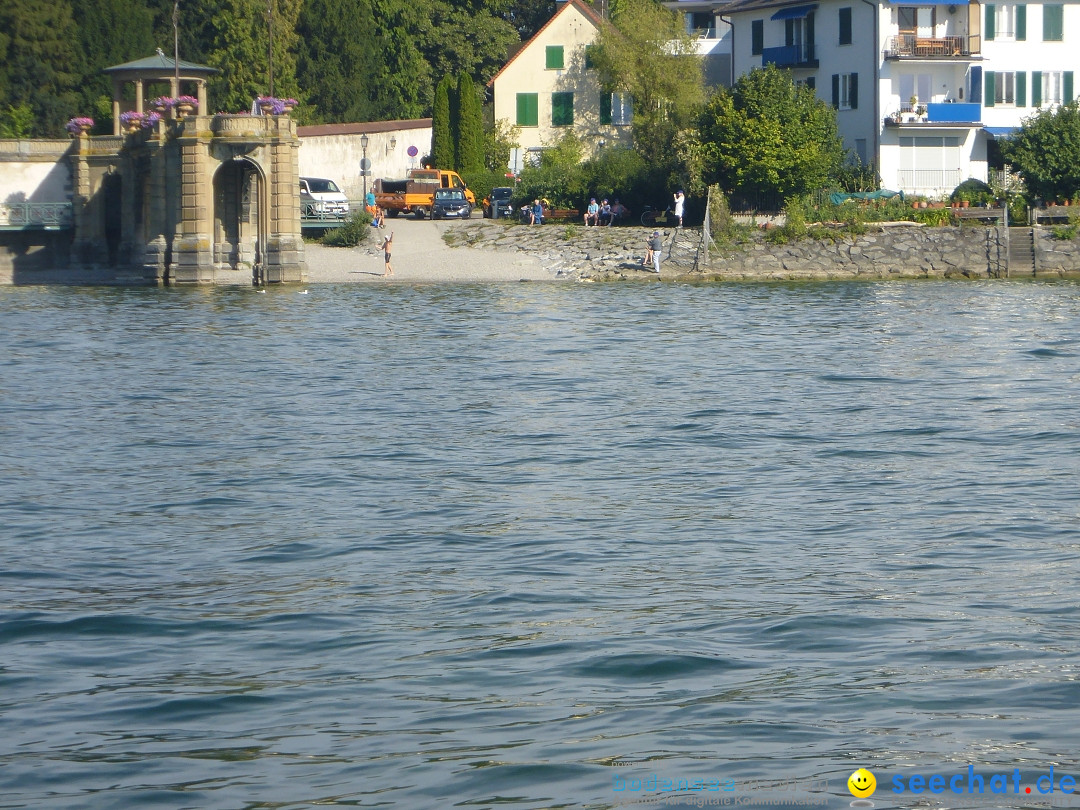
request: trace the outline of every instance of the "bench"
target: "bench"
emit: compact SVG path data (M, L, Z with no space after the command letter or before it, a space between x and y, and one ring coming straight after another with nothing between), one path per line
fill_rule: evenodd
M552 209L545 209L544 216L546 221L556 222L579 219L581 215L580 211L576 209L563 209L556 208Z

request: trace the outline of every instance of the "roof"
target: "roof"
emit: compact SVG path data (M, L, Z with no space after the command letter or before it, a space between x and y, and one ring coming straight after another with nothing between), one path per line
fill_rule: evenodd
M155 55L102 69L106 73L159 73L163 75L170 75L175 72L177 63L173 58L166 56L162 50L158 48ZM217 68L179 60L179 67L181 71L190 74L204 74L208 75L221 73Z
M432 124L431 118L355 123L341 123L301 126L296 129L299 137L311 137L332 135L369 134L407 130L431 128Z
M521 54L525 52L538 37L562 14L571 6L575 8L599 29L605 22L604 18L589 5L581 0L557 0L557 10L548 21L535 32L533 36L513 53L508 60L492 77L487 84L492 87L495 81Z
M725 15L733 13L752 11L777 9L789 6L802 6L806 5L805 0L734 0L734 2L730 2L719 7L718 12Z

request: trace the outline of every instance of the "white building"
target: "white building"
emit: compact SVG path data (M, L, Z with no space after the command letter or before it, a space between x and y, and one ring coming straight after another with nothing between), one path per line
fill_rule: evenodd
M1070 49L1080 46L1080 3L953 3L930 0L824 0L809 3L796 0L739 0L709 4L720 19L731 24L733 78L769 63L792 70L794 79L815 88L819 97L834 105L845 146L865 163L876 165L885 188L933 196L945 195L968 177L987 180L987 141L1009 134L1035 109L1068 102L1076 98L1073 69L1080 64L1080 57ZM686 0L667 3L681 9Z

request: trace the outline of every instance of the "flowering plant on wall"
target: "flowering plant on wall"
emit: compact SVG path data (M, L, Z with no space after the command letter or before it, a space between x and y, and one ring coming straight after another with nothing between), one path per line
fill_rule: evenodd
M154 99L150 102L151 106L164 111L170 109L174 103L174 99L167 96L161 96Z
M76 134L87 131L94 126L94 119L87 117L74 117L69 120L65 126L66 130L72 134Z
M194 107L198 105L198 98L188 95L180 95L175 101L175 105L189 105Z
M286 114L294 107L298 104L297 99L287 98L284 99L270 96L260 96L257 100L258 105L262 108L265 113L276 115Z
M125 128L137 127L142 125L144 117L142 113L134 111L127 111L120 114L120 119L121 125Z
M161 114L157 112L151 112L142 118L141 125L143 129L153 129L162 118Z

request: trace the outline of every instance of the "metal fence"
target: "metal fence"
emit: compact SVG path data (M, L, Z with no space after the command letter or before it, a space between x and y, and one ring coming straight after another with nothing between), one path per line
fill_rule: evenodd
M21 202L0 204L0 228L7 230L60 230L72 227L73 221L72 207L70 203Z

